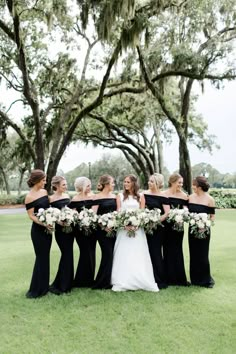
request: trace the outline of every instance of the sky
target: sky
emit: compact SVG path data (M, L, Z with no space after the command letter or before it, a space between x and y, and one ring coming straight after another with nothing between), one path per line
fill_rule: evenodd
M200 113L208 124L208 133L215 135L217 144L220 145L220 149L214 149L212 155L207 152L202 152L192 145L189 145L191 164L194 165L202 162L209 163L221 173L232 173L236 172L236 86L236 82L227 82L224 87L219 90L206 83L204 94L200 93L196 106L197 113ZM60 163L59 168L66 172L70 171L83 162L94 162L100 158L105 152L114 153L106 149L98 148L94 148L90 144L87 148L82 144L72 144L67 150ZM178 169L178 142L176 138L171 145L164 144L164 152L165 164L170 172L174 171Z

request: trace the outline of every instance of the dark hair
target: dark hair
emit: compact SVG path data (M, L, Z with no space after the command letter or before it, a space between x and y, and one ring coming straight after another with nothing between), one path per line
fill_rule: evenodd
M138 180L136 176L132 174L128 175L123 179L129 178L131 180L132 184L132 190L131 190L135 198L139 201L140 196L138 192L139 188ZM125 189L124 187L123 190L124 200L128 198L130 194L130 192Z
M173 174L169 176L168 185L170 187L171 187L173 183L177 182L180 178L184 178L178 173L173 173Z
M105 186L109 184L113 178L112 176L105 174L107 175L102 175L99 179L97 186L97 190L100 191L102 191L105 187Z
M59 186L61 181L65 180L65 178L61 176L56 176L52 177L51 183L51 187L53 191L56 191L58 187Z
M209 190L210 186L210 185L207 180L206 177L202 176L198 176L194 178L192 184L196 186L201 188L204 192L207 192Z
M46 177L46 175L43 170L38 169L34 169L36 170L32 170L30 175L27 181L27 183L30 188L32 187Z

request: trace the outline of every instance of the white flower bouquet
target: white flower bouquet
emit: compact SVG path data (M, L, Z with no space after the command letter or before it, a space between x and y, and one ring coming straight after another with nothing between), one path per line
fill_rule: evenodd
M159 225L163 226L160 219L161 217L161 210L157 208L149 210L150 209L144 208L146 209L140 209L139 213L140 213L141 222L140 227L143 227L144 229L146 234L153 234L153 230L157 228L158 224Z
M106 231L106 235L107 237L111 237L115 236L115 232L116 232L118 227L117 220L118 222L117 218L118 212L116 211L112 211L114 212L107 213L102 215L98 215L98 223L101 228L101 229Z
M36 215L40 222L44 224L46 226L46 230L45 230L46 232L51 234L55 229L55 224L58 220L59 219L60 211L58 208L50 207L46 209L42 208L40 208L36 214ZM50 229L48 228L47 227L50 226Z
M122 228L126 230L129 237L135 237L136 233L136 231L138 228L143 226L143 216L141 213L141 209L129 209L125 210L122 210L118 213L116 218L117 220L117 226L118 228Z
M97 214L92 210L94 209L88 209L84 207L79 213L78 218L78 226L80 230L84 232L84 234L88 236L91 232L97 228L97 222L98 218Z
M190 213L189 216L190 233L191 233L197 238L202 239L206 238L209 234L210 232L210 228L213 223L209 218L209 215L205 213Z
M188 222L189 220L189 213L188 208L184 207L183 209L175 208L169 210L168 216L166 220L168 223L172 223L172 229L178 232L182 232L184 229L184 222Z
M62 231L65 233L71 233L72 231L72 226L78 223L79 214L77 211L77 210L70 209L69 207L65 206L66 207L62 208L59 216L58 221L62 226Z

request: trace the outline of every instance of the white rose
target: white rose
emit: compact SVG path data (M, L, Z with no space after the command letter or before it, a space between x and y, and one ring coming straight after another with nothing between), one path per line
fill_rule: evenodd
M176 215L175 220L177 223L182 223L183 221L183 219L181 215Z
M53 224L53 220L51 216L52 215L47 215L46 222L48 225L52 225Z
M200 219L197 224L200 229L204 229L205 226L204 221L203 223Z

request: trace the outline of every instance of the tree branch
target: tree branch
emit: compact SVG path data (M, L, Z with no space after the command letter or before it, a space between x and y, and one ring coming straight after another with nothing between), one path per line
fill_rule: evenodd
M28 149L33 161L34 161L34 164L36 160L36 156L34 151L30 143L27 138L22 131L19 126L12 121L7 114L0 110L0 116L7 124L7 125L12 127L16 132L24 143L27 149Z

